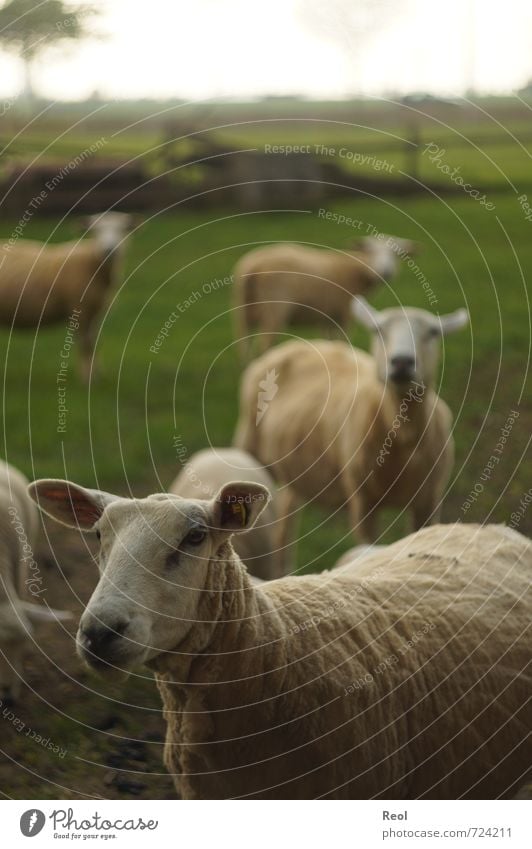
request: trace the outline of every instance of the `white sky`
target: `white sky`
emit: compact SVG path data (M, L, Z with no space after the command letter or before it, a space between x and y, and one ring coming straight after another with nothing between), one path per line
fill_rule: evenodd
M391 17L375 2L373 38L357 37L334 12L341 0L150 0L149 4L133 0L98 0L103 13L96 27L107 34L106 39L48 51L34 69L38 92L50 98L81 98L96 90L108 97L174 96L197 99L226 96L241 98L272 93L296 93L334 98L361 91L368 94L421 90L444 94L463 93L473 78L478 91L509 92L523 85L532 74L532 3L528 0L451 0L436 4L421 0L391 0L388 7L395 11ZM22 77L18 60L4 53L0 54L0 96L9 96L19 89ZM469 16L470 6L475 7L474 39ZM322 10L318 22L313 11L317 7ZM346 0L356 6L357 0Z

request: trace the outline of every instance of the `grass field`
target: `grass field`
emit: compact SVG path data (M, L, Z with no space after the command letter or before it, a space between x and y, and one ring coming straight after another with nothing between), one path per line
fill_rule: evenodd
M164 154L169 135L182 140L178 146L184 151L197 134L211 133L217 141L235 148L262 148L266 145L309 145L312 153L321 145L335 149L335 162L347 171L395 180L410 172L412 148L410 141L415 130L421 153L418 160L418 179L445 186L447 178L424 151L428 143L444 150L443 161L452 169L458 167L463 178L479 188L483 185L495 190L532 187L532 139L529 103L499 99L449 106L439 104L405 107L393 103L364 101L311 103L294 101L248 104L201 104L195 107L181 104L153 103L149 106L95 103L76 108L73 104L64 113L60 107L44 103L29 125L16 107L0 116L0 174L13 160L66 161L88 148L97 138L105 141L94 157L142 158L149 173L164 168ZM343 149L376 157L387 163L387 169L377 171L368 161L353 160L339 152Z
M429 193L402 200L356 198L322 206L361 221L360 230L322 219L317 208L301 207L295 195L292 211L245 213L230 209L199 212L183 208L147 219L131 239L123 285L113 294L97 343L102 375L87 388L78 381L74 349L68 369L66 431L58 433L57 375L67 327L14 334L1 330L3 427L1 454L31 477L58 476L125 494L143 495L167 487L185 458L206 445L229 445L236 420L240 370L231 330L231 285L225 281L238 257L254 245L285 240L342 248L368 227L418 240L423 247L416 261L438 300L434 310L443 313L465 305L471 312L471 327L445 340L439 389L455 415L456 464L444 506L444 521L510 521L531 486L530 278L532 274L532 223L527 221L516 196L532 181L528 156L503 138L489 153L518 190L500 178L492 212L462 192L440 198ZM14 798L72 798L83 795L164 797L174 792L161 764L162 723L159 698L151 681L140 672L124 688L98 683L80 668L73 647L76 620L63 632L45 636L24 670L30 686L17 710L25 724L64 746L68 754L61 760L28 741L6 722L0 727L0 744L5 757L0 766L0 783ZM305 510L298 560L301 572L328 568L353 542L344 516L332 516L312 505ZM48 602L80 611L97 579L87 552L73 534L56 551L61 571L47 571ZM372 298L377 307L399 304L430 308L414 269L403 262L399 278ZM487 170L486 157L466 145L454 147L447 161L483 182L490 182L497 169ZM23 236L58 241L77 235L76 222L35 217ZM306 143L310 135L292 126L290 137L269 129L234 131L235 143ZM513 410L518 412L494 471L484 472ZM384 541L396 540L404 531L403 518L388 513L382 527ZM176 308L181 315L157 354L149 350L168 317ZM63 157L80 150L85 139L72 136L54 152ZM343 132L321 127L322 138L329 144L344 144ZM532 536L532 507L523 510L518 529ZM131 137L127 143L131 155L145 148L148 140ZM0 237L9 237L18 221L0 219ZM352 342L367 348L367 333L353 327ZM481 481L483 489L476 497L469 497ZM53 540L62 537L56 526Z
M98 345L103 374L87 390L78 381L73 353L68 379L66 433L58 433L56 377L66 327L10 336L5 330L0 338L5 352L4 392L5 418L4 429L5 455L31 475L64 475L89 483L142 493L167 486L179 465L176 440L190 453L208 444L229 444L236 419L239 367L231 333L230 286L216 284L228 276L237 257L255 244L286 239L343 248L358 230L321 219L315 209L276 213L242 214L222 210L210 215L186 212L149 219L131 240L125 281L110 303ZM460 506L481 474L510 410L519 408L520 416L495 474L468 514L469 518L506 520L531 482L521 457L530 433L529 332L528 280L532 263L529 227L515 198L497 194L492 213L467 197L452 200L356 201L332 207L384 231L418 239L424 247L417 261L438 299L437 310L443 312L466 304L471 311L471 330L446 339L440 391L456 415L457 466L444 513L447 520L463 518ZM301 551L304 568L329 566L345 531L343 519L330 520L318 511L308 510L309 522ZM374 300L379 307L399 302L428 308L426 297L413 271L405 265L390 292L382 288ZM179 303L183 311L157 355L149 351L162 325ZM27 235L45 237L54 230L54 221L36 222ZM354 342L367 347L365 332L354 328ZM67 226L54 231L54 241L72 234ZM532 515L523 518L524 527L532 530ZM11 224L4 222L2 235L9 235ZM399 536L398 528L390 528L388 535Z
M253 125L217 130L214 137L236 150L240 148L264 150L264 145L309 146L305 152L318 153L324 162L333 159L344 171L389 180L401 180L411 172L412 147L404 127L371 132L348 123L325 123L317 119L298 122L260 121ZM522 191L532 186L532 139L529 128L525 134L518 125L496 133L491 132L469 138L467 127L457 133L438 126L424 129L419 138L418 179L445 187L447 179L430 155L442 149L440 162L452 169L459 168L460 176L476 188L489 187L492 191L509 190L518 185ZM46 132L26 133L14 142L0 134L0 151L5 149L4 157L0 161L0 173L9 163L23 158L39 163L49 158L56 162L67 161L88 148L94 142L94 137L73 130L51 142ZM142 159L149 174L165 169L163 158L165 147L161 136L154 133L139 137L123 132L113 136L102 134L105 142L94 158ZM376 165L369 160L373 155L381 163ZM353 158L353 154L360 154L368 159ZM323 153L322 147L329 148L333 153ZM185 152L184 143L179 149Z

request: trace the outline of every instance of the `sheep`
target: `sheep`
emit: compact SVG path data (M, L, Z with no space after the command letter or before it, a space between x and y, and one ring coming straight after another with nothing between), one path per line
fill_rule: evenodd
M55 621L70 618L67 613L25 601L23 596L28 593L38 599L42 592L42 577L34 556L38 536L39 520L37 508L27 493L28 480L16 469L0 460L0 702L5 705L19 698L23 657L33 632L32 624L44 621Z
M252 482L261 484L267 488L271 493L275 493L275 484L269 473L260 466L255 459L245 452L232 448L213 448L200 451L191 457L169 488L170 493L186 498L197 498L209 500L214 497L223 484L228 483L241 476ZM235 549L254 577L264 580L272 580L283 576L288 570L285 560L277 550L276 543L277 514L273 497L249 533L238 536L235 540Z
M314 501L332 510L347 508L352 530L359 542L369 544L377 539L376 513L388 505L410 511L414 530L439 519L442 497L454 463L451 411L432 388L437 367L440 336L462 328L469 319L465 308L441 317L417 308L392 308L379 312L359 297L352 308L357 318L373 332L372 355L339 341L286 342L252 362L243 373L240 394L240 413L234 439L235 446L254 455L285 488L281 514L280 549L294 543L300 501ZM256 410L261 386L269 384L268 400L257 424Z
M359 241L357 251L324 250L297 244L276 244L252 250L239 259L234 271L233 293L235 334L238 341L242 360L246 363L250 358L253 328L257 328L259 350L264 353L273 343L276 336L287 326L302 324L321 325L334 335L345 333L351 322L350 303L354 295L367 293L382 280L390 280L397 274L398 256L408 256L417 250L414 242L382 234L378 237L365 237Z
M383 545L369 545L365 544L352 547L341 555L336 562L333 569L349 568L353 565L357 565L361 560L376 552L386 547Z
M78 654L91 668L116 680L142 663L153 671L162 697L167 727L164 759L179 794L186 799L243 798L481 798L509 796L530 765L530 652L526 633L532 617L532 544L521 535L502 526L452 525L426 528L362 560L356 569L318 575L290 576L254 586L231 543L231 536L248 530L267 504L268 494L262 485L246 482L227 483L210 502L160 494L141 499L126 499L65 481L41 480L31 484L30 493L44 511L61 523L96 533L100 539L100 580L78 624Z
M10 241L0 247L0 324L17 329L34 328L68 321L68 327L77 333L80 349L80 371L83 381L88 381L91 372L98 321L111 290L115 287L120 277L124 252L124 239L133 226L133 217L125 213L107 212L88 218L88 229L91 238L56 244L26 240Z

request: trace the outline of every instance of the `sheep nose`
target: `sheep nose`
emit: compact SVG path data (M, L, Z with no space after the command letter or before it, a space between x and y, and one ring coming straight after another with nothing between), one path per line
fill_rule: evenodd
M80 628L80 637L84 650L99 657L103 657L109 649L114 641L122 636L130 621L126 619L120 619L110 624L106 624L98 622L94 622L89 625Z
M415 367L415 360L414 356L408 355L395 355L391 360L392 371L391 376L393 380L398 380L412 377Z

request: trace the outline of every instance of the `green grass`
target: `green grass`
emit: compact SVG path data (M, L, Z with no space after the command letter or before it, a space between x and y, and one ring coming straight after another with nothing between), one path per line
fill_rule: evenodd
M142 495L168 485L180 466L174 442L178 436L189 455L207 444L228 445L235 425L240 371L232 340L229 285L203 294L203 286L228 275L237 257L257 243L287 239L343 248L357 232L319 218L316 211L244 214L231 211L195 212L183 211L153 218L132 238L124 283L114 296L104 320L98 350L102 363L102 377L87 390L78 380L73 356L68 377L66 434L57 433L56 375L66 327L51 328L35 333L0 334L0 349L4 356L4 456L31 476L65 476L89 485ZM472 328L446 339L440 392L456 415L457 466L443 516L449 521L465 517L460 508L490 458L508 414L519 404L520 415L495 473L467 515L468 520L506 521L532 483L523 455L532 422L527 354L530 337L528 282L532 269L531 225L525 221L515 197L500 194L495 197L496 210L490 213L470 198L351 201L330 206L387 232L420 240L424 248L416 260L438 298L437 311L450 311L466 303L472 315ZM330 566L339 552L352 545L344 517L329 518L320 509L307 509L299 565L310 570ZM405 265L390 289L381 289L373 300L379 308L397 302L428 308L426 297L412 270ZM157 355L149 351L159 331L178 303L184 310ZM45 239L55 227L54 220L32 220L25 235ZM72 235L74 225L63 225L53 234L56 241ZM353 342L367 348L366 333L355 328ZM401 536L401 524L390 524L385 540ZM524 516L520 529L532 532L532 510ZM9 236L15 222L3 221L0 235ZM186 301L197 290L202 295L187 307Z
M220 131L220 135L237 146L247 147L252 146L264 151L265 145L309 145L307 152L321 155L323 145L333 151L320 157L325 161L332 160L347 171L387 179L400 179L411 173L412 146L408 144L410 132L403 126L370 130L365 127L315 119L302 119L298 122L270 121L251 124ZM419 140L418 171L417 178L423 182L445 186L448 179L430 158L437 148L444 150L440 162L452 168L458 167L463 178L477 188L488 187L498 190L506 190L514 184L530 186L532 182L532 140L529 127L527 131L520 125L480 131L466 126L454 129L435 125L421 129ZM386 163L386 167L358 158L353 161L351 154L360 154ZM436 146L427 149L428 144Z
M389 180L404 179L412 170L412 149L404 139L409 137L403 127L374 131L332 122L302 119L299 123L278 121L259 122L220 130L215 133L218 140L237 148L255 148L262 152L266 145L305 146L306 151L319 155L323 162L334 162L347 172ZM421 136L417 180L445 186L449 180L431 160L427 145L432 144L444 150L440 162L452 168L459 167L461 176L476 188L488 187L493 190L507 190L517 183L522 188L532 186L532 139L524 134L522 143L516 143L512 137L514 129L519 139L519 128L510 127L508 131L485 134L486 140L469 133L466 127L460 135L438 127L432 132L424 130ZM44 131L35 133L26 131L16 140L0 137L0 169L5 170L12 161L21 161L41 164L47 160L65 163L91 148L96 137L74 131L70 131L51 140ZM101 133L104 141L91 157L95 160L113 158L129 161L138 158L142 159L148 173L165 169L163 137L158 134L140 135L121 132L116 135ZM327 154L321 153L321 145L332 151ZM375 162L359 157L375 157ZM205 155L200 147L198 156ZM176 177L186 177L185 171Z

